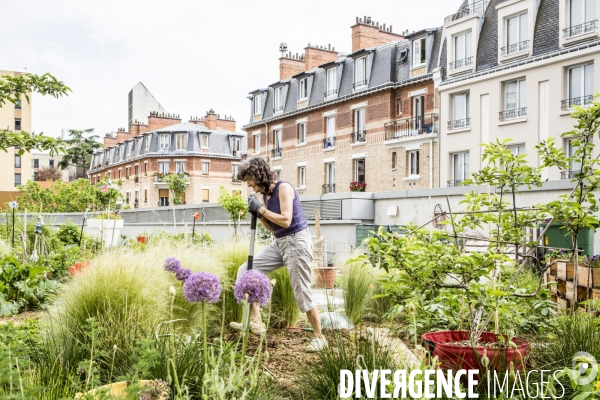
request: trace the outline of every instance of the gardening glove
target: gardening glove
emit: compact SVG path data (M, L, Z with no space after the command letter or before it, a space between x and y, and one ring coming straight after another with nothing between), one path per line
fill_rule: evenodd
M262 204L260 201L260 200L253 196L250 196L248 199L248 207L252 213L258 213L258 210L261 208Z

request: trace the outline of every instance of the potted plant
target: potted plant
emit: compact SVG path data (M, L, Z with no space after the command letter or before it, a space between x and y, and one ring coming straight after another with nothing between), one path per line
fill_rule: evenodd
M578 284L585 287L589 288L593 288L600 289L600 255L586 256L582 261L582 265L579 266L578 273Z
M314 268L317 274L317 278L315 284L316 288L323 289L331 289L335 287L336 276L337 274L337 269L332 263L328 263L328 265L323 267L318 267Z
M367 183L365 182L351 182L350 185L350 191L355 192L365 192Z
M134 176L134 182L137 183L138 183L139 179L139 176L135 175L137 176Z
M143 233L138 234L137 238L137 242L142 243L148 243L149 237L148 233L144 231L145 232L141 232Z

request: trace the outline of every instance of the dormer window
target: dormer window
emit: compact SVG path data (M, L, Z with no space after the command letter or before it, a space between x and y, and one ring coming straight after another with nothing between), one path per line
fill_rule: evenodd
M200 136L201 140L201 144L202 148L207 149L209 148L208 136L207 134L203 134L201 135Z
M417 39L413 41L413 68L424 66L426 62L426 39L424 36L423 38Z
M453 70L464 68L472 65L473 61L472 42L472 31L468 31L454 36L454 61L450 63L450 69Z
M256 94L254 97L254 115L261 115L262 111L262 105L261 94Z
M240 138L232 138L232 154L233 156L237 156L240 155L240 150L241 142Z
M506 19L506 46L501 49L502 55L508 55L525 50L529 48L528 31L528 13L522 13L522 14Z
M145 145L146 151L149 151L151 141L151 137L149 134L147 137L146 135L145 141Z
M170 135L168 134L163 134L159 135L159 150L162 151L168 151L170 147Z
M298 100L303 100L307 98L307 78L303 78L299 80L299 91Z
M326 87L325 98L336 95L337 93L337 76L336 69L337 68L333 67L326 70Z
M186 134L177 134L176 137L176 150L185 150L186 146Z
M282 88L281 86L274 89L274 106L273 111L275 114L283 112L282 95Z
M586 33L595 30L597 26L596 11L596 0L570 0L569 11L569 16L568 18L569 24L567 28L563 30L564 37L571 37Z
M128 142L126 146L127 146L127 159L131 158L132 149L133 145L133 142Z
M367 85L366 68L366 57L361 57L354 60L354 66L355 70L354 77L354 87L355 89L363 87Z

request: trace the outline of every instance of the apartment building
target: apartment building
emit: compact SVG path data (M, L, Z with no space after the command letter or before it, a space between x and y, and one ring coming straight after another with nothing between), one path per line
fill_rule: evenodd
M148 208L173 205L173 200L164 177L170 174L176 174L188 177L188 188L180 199L183 203L196 204L203 202L216 202L219 195L219 189L221 185L232 191L238 191L245 197L247 187L237 180L237 169L246 150L246 133L236 132L236 123L234 119L226 116L222 118L211 109L202 119L195 117L184 123L178 115L152 112L146 125L138 121L132 121L130 131L126 132L124 128L114 134L108 134L104 139L104 149L94 153L88 174L93 184L97 183L105 177L122 181L121 189L126 204L134 208Z
M58 165L62 158L62 154L55 154L50 157L49 151L31 150L32 175L32 179L39 182L38 173L48 168L54 168L59 170L61 175L60 179L64 182L68 182L76 176L76 167L71 166L64 170L61 170Z
M4 172L0 176L0 204L16 199L19 193L17 186L25 183L32 178L32 171L31 156L28 152L20 156L18 154L19 148L8 148L6 153L0 151L0 170ZM19 130L31 131L31 97L29 102L23 99L15 104L7 102L0 107L0 128L18 132ZM9 76L16 77L22 74L21 72L0 70L0 76Z
M600 76L599 15L597 0L467 0L457 13L444 19L443 42L440 58L440 71L436 76L440 99L440 182L442 187L459 185L472 172L481 168L482 149L478 144L510 138L510 146L516 154L526 153L528 162L535 167L541 163L533 146L553 136L568 153L574 150L570 138L562 139L561 134L572 129L575 121L570 117L574 105L585 106L600 89L595 76ZM543 177L551 180L570 179L579 166L573 164L568 171L548 170Z
M280 58L280 79L264 88L250 92L251 116L249 123L243 127L248 136L248 156L261 156L267 160L280 179L292 182L301 195L309 195L346 192L354 190L378 191L438 187L438 163L439 105L432 72L438 65L442 28L426 29L417 32L397 34L392 29L366 18L358 18L352 28L352 53L339 52L330 46L307 45L302 55L288 53Z

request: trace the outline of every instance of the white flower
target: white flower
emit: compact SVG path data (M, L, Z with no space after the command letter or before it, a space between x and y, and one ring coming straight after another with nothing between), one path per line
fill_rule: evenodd
M176 294L176 288L175 290L174 286L171 285L169 288L169 292L171 296L175 296Z

